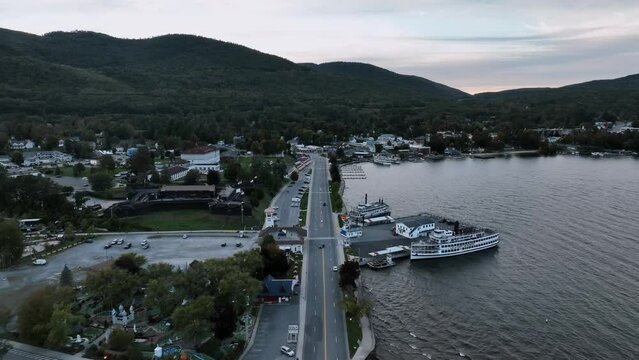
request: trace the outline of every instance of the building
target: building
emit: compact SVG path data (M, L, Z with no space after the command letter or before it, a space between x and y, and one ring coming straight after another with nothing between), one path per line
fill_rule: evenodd
M257 295L265 301L280 301L284 298L288 298L292 296L294 292L293 288L297 283L297 279L277 279L270 275L267 275L262 281L262 291Z
M208 173L209 170L220 171L220 151L216 147L210 146L203 146L182 151L181 155L181 159L187 161L189 169L195 169L204 174Z
M419 217L401 222L396 223L394 231L397 234L407 238L412 239L425 235L426 232L431 231L435 229L435 221L432 219L424 217Z
M59 151L39 151L37 152L24 152L23 155L24 160L23 165L28 167L32 166L55 165L66 164L73 161L73 156L63 153Z
M18 140L12 139L9 141L9 145L10 149L15 150L26 150L35 148L35 143L31 140L28 139L24 140Z
M172 166L167 170L170 177L171 181L176 181L184 177L185 177L189 170L188 168L181 166Z
M277 215L276 210L271 207L268 208L264 210L265 216L265 227L274 227L277 220Z

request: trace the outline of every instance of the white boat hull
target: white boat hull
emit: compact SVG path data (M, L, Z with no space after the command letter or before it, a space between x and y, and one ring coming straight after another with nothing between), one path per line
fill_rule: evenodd
M457 252L445 253L434 253L430 254L418 253L411 250L410 260L416 260L431 259L449 257L462 255L484 250L495 247L499 244L499 239L497 242L480 247L465 250Z

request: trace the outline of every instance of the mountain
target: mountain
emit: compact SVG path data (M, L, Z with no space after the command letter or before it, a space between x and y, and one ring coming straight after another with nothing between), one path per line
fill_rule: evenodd
M578 106L587 111L595 113L609 111L620 113L628 113L639 108L639 73L615 79L590 81L556 88L529 88L509 90L498 92L476 94L472 100L488 103L506 103L524 105L530 107L542 108L553 105Z
M259 110L267 106L294 106L339 105L375 108L453 99L468 96L463 92L418 77L401 75L366 64L333 63L316 66L299 65L285 59L231 43L190 35L168 35L145 39L121 39L94 32L55 32L40 36L0 28L0 103L4 112L21 111L33 112L94 114L99 113L179 113L190 112L203 113L225 109Z

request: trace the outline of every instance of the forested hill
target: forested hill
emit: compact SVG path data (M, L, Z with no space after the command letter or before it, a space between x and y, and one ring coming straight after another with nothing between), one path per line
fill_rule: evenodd
M120 39L93 32L56 32L38 36L7 30L0 30L1 67L0 74L3 80L3 96L19 100L45 102L48 111L65 113L74 110L93 112L111 112L102 103L118 104L122 93L139 96L140 104L135 98L122 105L136 112L158 111L162 112L171 111L170 106L179 107L179 112L187 111L206 112L237 105L245 109L278 104L348 101L363 102L368 105L392 101L406 102L451 99L467 96L463 92L423 79L400 75L364 64L358 64L342 71L331 71L330 66L322 65L316 69L298 65L280 57L266 54L235 44L189 35L170 35L138 40ZM82 104L65 98L65 94L100 97L96 103L85 97ZM53 91L61 102L49 103ZM376 69L368 72L357 71L356 67ZM29 108L28 103L15 104ZM21 96L13 97L16 92Z

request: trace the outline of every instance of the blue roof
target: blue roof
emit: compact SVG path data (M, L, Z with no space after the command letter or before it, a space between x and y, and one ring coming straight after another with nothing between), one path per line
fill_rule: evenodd
M276 279L269 275L262 280L263 287L262 292L258 295L263 296L291 296L293 293L292 288L294 279Z

